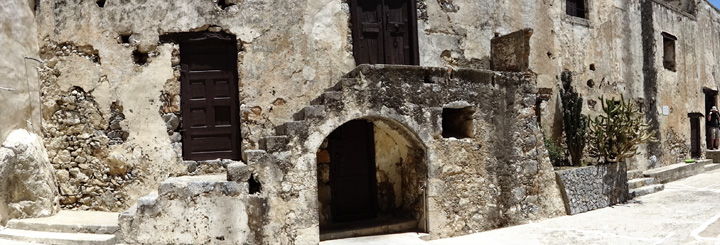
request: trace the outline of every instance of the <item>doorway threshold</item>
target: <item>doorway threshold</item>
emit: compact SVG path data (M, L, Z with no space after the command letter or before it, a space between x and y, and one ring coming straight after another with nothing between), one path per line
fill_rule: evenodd
M418 230L418 221L410 218L384 217L376 217L378 218L349 222L339 223L323 226L320 229L320 239L321 241L354 237L375 235L405 232Z

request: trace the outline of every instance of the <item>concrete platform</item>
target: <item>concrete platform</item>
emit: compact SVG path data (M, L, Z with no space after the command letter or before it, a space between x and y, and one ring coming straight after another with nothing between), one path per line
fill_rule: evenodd
M13 220L8 221L6 227L10 229L50 232L73 233L113 234L119 229L118 222L118 213L93 211L78 211L62 210L56 215L49 217Z
M647 170L642 173L647 177L653 177L658 182L663 184L672 181L685 178L691 176L699 174L705 171L705 164L712 163L710 159L706 159L704 160L698 160L693 163L679 163L659 168Z

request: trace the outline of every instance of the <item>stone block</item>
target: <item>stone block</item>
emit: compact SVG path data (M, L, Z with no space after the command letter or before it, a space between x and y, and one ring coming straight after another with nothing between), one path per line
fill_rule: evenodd
M289 141L288 136L283 135L281 136L269 136L262 138L260 143L261 147L265 149L266 152L271 153L285 151L288 149L288 145Z
M527 71L529 66L530 44L530 38L533 33L533 29L524 29L502 36L493 38L491 41L491 69L497 71L519 72L523 72Z
M276 128L276 130L277 134L282 135L287 135L287 136L303 138L307 137L308 131L308 126L306 122L304 121L291 121L293 122L288 122L281 125Z
M263 150L246 150L245 153L246 163L249 165L253 165L263 160L261 159L267 156L267 152Z
M227 166L227 180L230 181L243 182L247 182L250 177L250 172L247 165L241 162L234 162L236 163L232 163Z

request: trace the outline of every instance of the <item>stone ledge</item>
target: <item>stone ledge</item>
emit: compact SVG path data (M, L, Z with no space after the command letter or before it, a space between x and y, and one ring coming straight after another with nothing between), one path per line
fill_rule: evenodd
M699 160L693 163L679 163L659 168L649 170L642 172L645 176L654 178L660 183L666 183L698 174L704 172L704 166L711 161L709 160Z

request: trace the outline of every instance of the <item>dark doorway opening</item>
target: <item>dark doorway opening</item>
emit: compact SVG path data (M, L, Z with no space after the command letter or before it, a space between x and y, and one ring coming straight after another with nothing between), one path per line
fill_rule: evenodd
M373 117L353 120L342 125L329 134L317 150L318 210L321 240L326 240L371 235L423 230L427 229L425 213L427 196L424 187L427 176L427 166L425 160L425 148L417 136L402 125L391 120Z
M353 41L353 48L356 64L388 64L419 65L419 53L418 49L416 0L350 0Z
M718 92L719 91L706 88L703 89L703 90L705 97L705 115L710 115L710 111L712 107L717 105L717 98ZM712 145L710 141L710 127L706 119L705 127L705 131L706 147L711 147Z
M237 70L237 41L234 35L222 33L201 32L197 33L180 33L161 36L161 42L174 42L180 44L181 70L181 109L182 121L180 126L182 135L183 159L190 160L231 159L240 160L240 129Z
M338 222L356 221L375 217L377 206L377 193L375 173L374 135L372 123L365 120L354 120L344 124L331 133L329 137L329 148L330 156L333 162L330 169L332 214L333 221Z
M688 115L690 119L691 133L691 158L698 158L701 156L700 137L700 121L704 116L700 113L689 113Z

